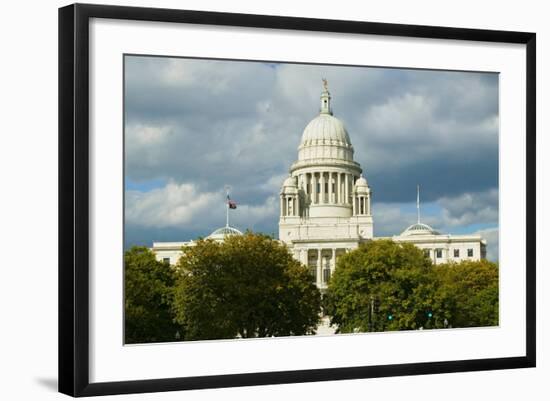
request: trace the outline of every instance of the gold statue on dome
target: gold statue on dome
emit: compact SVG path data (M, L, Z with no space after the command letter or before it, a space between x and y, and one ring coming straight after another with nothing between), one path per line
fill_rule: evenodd
M328 91L328 82L326 78L322 78L322 80L325 92L326 91Z

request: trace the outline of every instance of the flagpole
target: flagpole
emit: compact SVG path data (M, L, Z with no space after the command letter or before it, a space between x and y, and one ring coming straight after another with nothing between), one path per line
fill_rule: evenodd
M226 201L225 199L226 207L226 227L229 227L229 186L226 185L225 187L226 193Z

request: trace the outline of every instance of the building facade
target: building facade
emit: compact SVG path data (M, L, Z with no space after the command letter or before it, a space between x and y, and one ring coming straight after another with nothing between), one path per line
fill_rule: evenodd
M399 235L388 237L395 242L411 243L424 251L425 255L431 259L434 264L438 264L450 262L460 262L466 260L478 260L486 258L486 241L478 234L458 235L442 234L425 224L419 222L410 226Z

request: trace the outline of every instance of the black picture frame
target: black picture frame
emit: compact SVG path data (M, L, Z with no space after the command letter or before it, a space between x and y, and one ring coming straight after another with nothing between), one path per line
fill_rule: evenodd
M536 33L425 26L227 13L98 5L74 4L59 9L59 282L59 391L72 396L86 396L243 386L410 375L534 367L536 363L535 268L536 220L535 153L536 139ZM227 26L394 36L524 44L526 48L526 223L526 352L524 356L516 357L386 365L221 375L93 383L89 382L89 193L89 77L89 23L91 18L150 21Z

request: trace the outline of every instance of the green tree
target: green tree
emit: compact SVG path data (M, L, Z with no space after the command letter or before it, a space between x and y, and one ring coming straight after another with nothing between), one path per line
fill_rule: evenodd
M433 265L420 249L411 244L393 242L389 240L376 240L362 245L339 259L324 300L325 311L331 316L331 323L337 326L338 332L356 332L442 328L449 327L476 327L498 325L498 265L485 260Z
M498 264L485 260L478 261L463 261L459 263L450 263L433 266L436 285L435 299L452 327L478 327L499 325L499 279ZM440 323L436 327L442 327Z
M430 260L416 246L406 243L399 244L388 240L377 240L362 244L359 248L340 257L324 298L325 311L331 318L331 324L336 325L338 333L416 329L429 323L430 318L427 313L434 307L433 300L435 285L433 280Z
M178 332L183 335L181 326L175 322L171 308L173 288L175 280L175 270L168 264L157 261L154 254L147 247L133 247L125 253L125 343L140 343L174 341Z
M241 337L245 338L256 337L299 335L313 333L319 321L320 303L320 293L314 285L306 267L295 260L284 245L264 235L248 233L241 236L229 236L221 244L210 240L199 240L194 247L186 247L176 267L178 275L173 306L177 321L185 327L186 339L204 340Z

